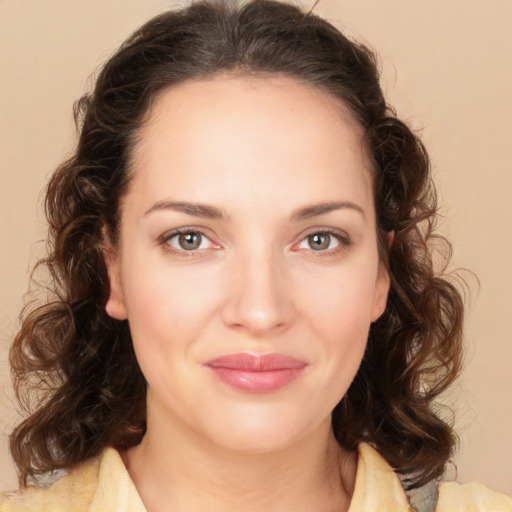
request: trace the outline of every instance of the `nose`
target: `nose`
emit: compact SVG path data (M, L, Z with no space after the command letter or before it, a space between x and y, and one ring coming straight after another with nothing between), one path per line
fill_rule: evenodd
M223 322L229 327L244 330L251 336L256 337L285 330L292 322L296 312L290 281L284 258L279 255L272 255L270 250L258 254L253 254L240 258L230 267L226 298L222 313Z

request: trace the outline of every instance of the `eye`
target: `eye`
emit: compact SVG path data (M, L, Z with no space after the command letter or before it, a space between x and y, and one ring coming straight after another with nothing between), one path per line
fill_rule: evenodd
M344 247L349 245L348 237L336 232L326 231L316 231L309 234L301 240L297 247L297 248L310 250L318 252L336 252L342 250Z
M166 236L163 241L173 249L179 251L192 251L206 249L213 247L212 241L205 235L199 231L191 230L187 230L185 231L177 231Z
M317 251L320 251L334 248L333 245L336 246L340 243L334 237L327 233L316 233L307 236L306 241L309 247L310 248Z

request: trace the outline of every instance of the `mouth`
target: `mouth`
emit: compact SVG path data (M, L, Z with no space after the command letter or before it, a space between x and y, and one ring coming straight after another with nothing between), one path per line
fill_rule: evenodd
M286 386L299 377L307 366L307 363L286 355L273 353L269 354L257 355L246 353L236 353L224 355L209 361L205 364L221 382L238 390L254 393L266 393L276 391Z

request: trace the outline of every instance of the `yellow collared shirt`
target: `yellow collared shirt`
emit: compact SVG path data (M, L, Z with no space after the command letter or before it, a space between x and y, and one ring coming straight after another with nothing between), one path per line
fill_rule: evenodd
M1 512L147 512L118 452L112 448L107 448L100 457L88 461L80 465L61 478L48 488L29 487L20 492L10 493L0 508ZM398 477L384 459L370 445L362 443L359 448L358 467L354 492L349 512L409 512L413 510L409 505L400 481ZM512 512L512 498L496 492L480 484L470 484L442 483L439 488L439 499L435 512Z

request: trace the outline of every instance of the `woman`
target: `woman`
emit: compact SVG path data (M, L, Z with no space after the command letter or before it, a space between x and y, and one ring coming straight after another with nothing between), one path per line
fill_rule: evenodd
M478 501L487 510L512 510L511 500L483 488L441 484L437 501L437 484L455 447L453 430L433 410L434 399L455 380L460 368L462 305L458 291L434 269L430 245L437 209L424 146L384 102L373 54L343 36L327 22L284 3L256 0L239 8L219 3L201 3L154 18L135 33L104 66L92 94L78 104L80 135L75 155L58 169L49 183L46 204L52 250L46 263L53 278L54 300L28 314L11 350L11 362L21 399L36 391L41 401L13 432L11 449L24 489L3 504L2 510L267 510L408 510L406 490L413 505L455 511L460 503ZM68 472L48 488L28 486L61 471Z

